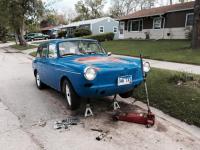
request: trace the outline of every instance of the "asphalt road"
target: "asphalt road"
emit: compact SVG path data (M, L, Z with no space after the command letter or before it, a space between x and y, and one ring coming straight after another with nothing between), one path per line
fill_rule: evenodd
M111 118L112 113L111 108L107 107L112 103L107 99L96 100L93 104L95 117L85 118L83 116L85 104L79 111L73 113L67 109L65 99L57 92L49 88L43 90L39 90L36 88L31 65L32 59L24 54L13 51L8 48L0 48L0 150L28 150L32 149L35 150L39 149L46 150L123 150L147 150L145 149L154 150L199 150L200 144L199 138L180 127L179 123L173 123L165 118L156 117L156 125L152 128L148 129L141 125L123 122L113 122ZM81 117L81 122L82 123L65 130L57 130L53 129L54 120L55 121L67 118L69 115L75 115ZM101 141L97 141L95 138L101 133L90 130L93 128L96 129L101 129L108 132L106 137ZM128 110L141 109L128 103L120 102L122 110Z

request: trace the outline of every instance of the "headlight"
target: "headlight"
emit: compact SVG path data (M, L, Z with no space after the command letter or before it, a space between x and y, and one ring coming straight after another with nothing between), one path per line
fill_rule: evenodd
M95 79L96 77L96 70L92 67L86 67L84 71L84 75L87 80L91 80L90 81Z
M148 62L144 62L143 65L143 71L146 73L150 71L151 67L150 68L150 63Z

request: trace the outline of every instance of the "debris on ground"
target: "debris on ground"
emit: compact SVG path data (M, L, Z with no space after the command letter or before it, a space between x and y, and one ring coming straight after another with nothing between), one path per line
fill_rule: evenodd
M103 132L98 136L96 138L97 141L100 141L106 137L109 132L110 131L105 131L107 132Z
M104 140L105 142L105 138L110 139L111 141L112 137L113 136L108 136L108 135L110 131L106 130L108 131L104 131L101 129L92 129L90 130L98 132L101 134L95 138L97 139L95 140L99 141Z
M40 120L38 123L38 126L45 127L46 125L46 121L45 121L41 119Z
M69 126L73 125L77 125L80 121L81 120L77 117L70 117L68 118L60 121L56 121L54 124L53 128L56 129L68 129L69 127Z

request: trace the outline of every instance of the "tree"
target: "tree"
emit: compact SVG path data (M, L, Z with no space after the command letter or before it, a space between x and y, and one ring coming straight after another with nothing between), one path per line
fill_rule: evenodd
M1 1L6 9L3 10L6 11L6 18L8 21L10 26L16 34L19 40L20 45L26 45L26 42L24 38L25 25L25 21L29 19L36 20L42 15L44 7L43 8L43 4L41 0L1 0Z
M7 9L4 1L0 1L0 41L6 42L7 39L6 38L8 31L8 27L9 29L8 22L9 24L7 17L4 16L7 16Z
M112 17L118 17L126 15L134 11L136 11L137 5L138 7L139 0L112 0L112 7L110 9L110 13Z
M45 10L45 11L42 21L40 23L40 27L44 28L45 27L54 26L62 24L67 24L68 22L65 15L59 14L55 11L53 10Z
M193 31L192 40L192 48L195 49L200 48L200 0L196 0L194 6L194 13L193 26L192 33Z
M104 8L105 0L79 0L75 5L75 9L78 15L76 18L77 22L79 20L85 20L98 18L102 16L102 9Z
M153 7L155 2L155 0L140 0L139 3L141 11L143 9L148 9Z
M155 1L156 0L112 0L112 7L110 9L110 13L112 17L118 17L130 14L130 13L135 11L139 9L150 8L152 7Z

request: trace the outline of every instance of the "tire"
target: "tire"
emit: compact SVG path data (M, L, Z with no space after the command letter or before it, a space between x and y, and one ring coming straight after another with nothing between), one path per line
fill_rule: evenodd
M45 86L43 82L41 82L40 77L38 72L36 72L35 76L35 80L37 88L39 89L43 89Z
M80 97L77 95L73 88L71 84L68 80L65 79L62 84L62 92L64 95L67 102L68 108L72 110L75 110L79 108L81 103Z
M125 93L121 93L118 95L122 98L128 98L132 96L133 94L133 90L129 91Z

